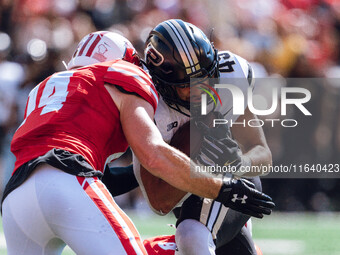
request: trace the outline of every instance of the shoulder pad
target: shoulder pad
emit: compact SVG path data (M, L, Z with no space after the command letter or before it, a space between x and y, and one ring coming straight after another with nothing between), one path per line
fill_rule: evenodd
M247 78L249 85L249 86L253 86L254 80L253 82L254 75L253 70L248 62L243 58L229 51L218 51L219 70L221 74L221 78Z
M107 71L104 75L104 82L105 82L122 87L125 91L136 93L146 100L156 109L158 102L158 94L148 73L143 70L137 66L128 62L121 60L113 62L108 68Z

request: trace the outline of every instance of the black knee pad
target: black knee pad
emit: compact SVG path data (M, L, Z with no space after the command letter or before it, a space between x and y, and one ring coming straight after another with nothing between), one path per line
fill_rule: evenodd
M220 247L217 247L216 251L216 255L257 255L256 249L250 233L248 229L244 226L239 233L235 236L236 237L226 244Z
M176 227L183 221L187 219L191 219L195 220L200 221L200 217L203 200L204 199L195 195L191 195L190 197L185 200L181 207L174 210L173 211L177 219L176 226Z

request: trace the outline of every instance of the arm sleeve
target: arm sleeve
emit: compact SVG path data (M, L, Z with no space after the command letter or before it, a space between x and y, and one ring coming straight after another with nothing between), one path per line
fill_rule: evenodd
M133 165L130 165L126 167L111 167L107 166L104 172L104 174L102 178L102 182L106 185L107 189L109 190L113 197L126 193L134 189L139 186L139 185L135 177L133 169Z

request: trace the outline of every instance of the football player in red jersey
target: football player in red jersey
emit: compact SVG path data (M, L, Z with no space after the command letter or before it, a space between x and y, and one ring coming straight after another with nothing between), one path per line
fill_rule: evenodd
M231 203L232 197L231 190L240 188L250 196L249 201L254 201L253 208L262 213L269 214L273 205L271 198L247 186L240 186L243 182L233 183L219 179L209 178L202 174L191 172L190 168L193 164L187 156L164 142L153 120L158 101L157 93L148 74L134 63L139 63L135 50L127 39L115 33L102 31L87 35L79 44L70 62L67 71L55 73L40 83L30 92L26 107L24 120L15 133L11 145L11 149L16 158L15 168L5 190L2 202L2 220L9 255L30 254L60 254L66 243L78 254L146 254L146 251L132 222L116 204L100 178L107 163L119 158L126 150L130 146L143 166L154 175L165 180L176 188L204 197L215 198L225 204ZM194 175L201 178L190 178Z

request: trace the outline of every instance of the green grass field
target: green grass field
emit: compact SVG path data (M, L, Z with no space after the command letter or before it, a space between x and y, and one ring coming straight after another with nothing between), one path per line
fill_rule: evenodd
M321 214L299 214L275 213L271 216L267 217L262 220L253 219L253 234L255 241L261 248L264 255L275 255L279 254L292 255L340 255L340 214L325 213ZM140 217L134 212L128 214L133 220L143 238L157 235L168 234L172 234L176 231L166 224L175 223L174 217L146 216ZM5 244L1 224L0 227L1 232L0 237L0 255L6 254ZM68 247L63 251L63 255L69 255L74 254Z

